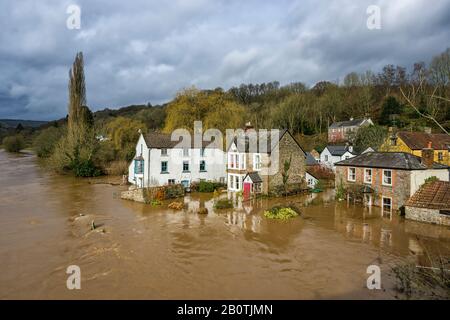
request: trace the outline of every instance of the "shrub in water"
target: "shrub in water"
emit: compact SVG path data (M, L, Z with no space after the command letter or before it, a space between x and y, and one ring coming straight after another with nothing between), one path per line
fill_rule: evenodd
M3 145L6 151L11 152L20 152L24 147L25 149L25 143L24 138L20 135L16 135L14 136L9 136L4 138L3 141Z
M216 201L214 205L214 208L219 209L233 208L233 204L231 200L229 199L220 199Z
M201 192L213 192L219 188L225 186L222 184L217 182L201 181L200 181L198 185L198 191Z
M271 219L275 219L286 220L295 217L299 215L300 214L293 209L289 207L274 207L268 211L264 211L264 216Z

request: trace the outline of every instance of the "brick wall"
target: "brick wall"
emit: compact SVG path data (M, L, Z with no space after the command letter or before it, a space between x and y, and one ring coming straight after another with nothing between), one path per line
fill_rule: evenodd
M382 184L382 169L372 168L372 184L364 183L364 168L360 167L356 167L356 181L354 182L348 181L348 167L344 166L336 166L336 178L335 182L336 186L339 186L341 180L345 188L352 185L366 185L375 190L375 195L373 198L373 204L377 206L382 206L382 197L390 197L392 201L392 208L397 209L403 206L410 196L410 171L404 170L392 170L392 186L386 186Z

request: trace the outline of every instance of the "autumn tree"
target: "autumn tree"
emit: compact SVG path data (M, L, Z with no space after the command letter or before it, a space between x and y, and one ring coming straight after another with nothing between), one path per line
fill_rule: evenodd
M193 127L194 121L203 121L204 129L211 128L217 128L223 132L228 128L235 128L240 127L244 124L245 118L245 109L224 92L220 91L202 91L195 88L189 88L178 93L176 97L167 107L167 116L164 131L169 133L178 128L184 128L192 131Z

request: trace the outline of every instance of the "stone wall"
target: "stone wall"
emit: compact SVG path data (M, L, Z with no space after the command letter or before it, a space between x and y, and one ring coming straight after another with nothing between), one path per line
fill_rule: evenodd
M356 167L356 182L347 181L349 167L345 166L336 166L336 173L335 182L336 188L342 182L343 186L346 188L356 185L365 185L370 187L375 190L375 195L373 198L373 204L376 206L382 206L382 197L390 197L392 201L392 207L394 210L402 207L411 195L410 194L411 186L410 171L404 170L392 170L392 186L386 186L382 184L382 169L372 168L372 184L364 183L364 168L360 167Z
M121 192L121 197L122 199L145 203L150 203L155 200L162 200L180 197L184 196L185 192L184 187L180 184L175 185L161 186L155 187L141 188L137 188L134 186L130 186L129 190Z
M439 213L439 210L435 209L420 208L408 206L406 206L405 211L406 219L409 219L417 221L431 223L441 225L450 226L450 216L444 215Z

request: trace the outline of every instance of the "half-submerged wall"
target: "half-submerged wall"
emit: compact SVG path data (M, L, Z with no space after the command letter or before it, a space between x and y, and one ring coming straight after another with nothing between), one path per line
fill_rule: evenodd
M129 190L121 192L121 197L122 199L145 203L150 203L155 200L161 201L162 200L181 197L185 195L185 189L180 183L175 185L162 186L143 188L138 188L135 186L130 186Z

